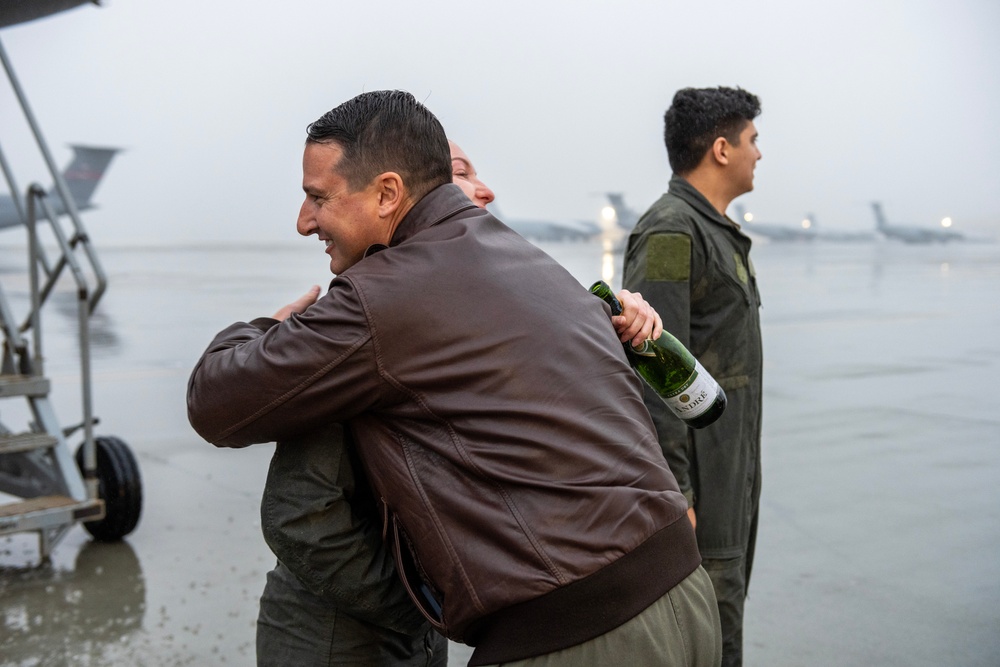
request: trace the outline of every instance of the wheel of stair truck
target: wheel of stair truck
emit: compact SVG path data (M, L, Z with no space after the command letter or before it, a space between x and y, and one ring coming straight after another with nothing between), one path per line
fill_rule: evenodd
M138 464L127 444L117 437L109 436L95 437L98 489L98 495L105 503L105 518L96 521L84 522L85 529L98 541L117 541L132 532L138 523L142 507L142 486ZM76 461L79 468L83 470L83 444L76 451Z

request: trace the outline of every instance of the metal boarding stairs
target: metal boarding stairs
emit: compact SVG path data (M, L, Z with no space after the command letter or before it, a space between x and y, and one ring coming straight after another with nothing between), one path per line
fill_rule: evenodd
M49 399L50 383L43 373L41 309L63 271L68 267L77 283L82 378L85 442L93 440L93 422L90 397L88 319L107 282L95 263L98 287L90 291L76 255L76 246L90 246L81 226L69 239L63 233L42 189L34 184L27 192L28 214L31 309L23 324L17 325L6 294L0 284L0 321L5 339L0 367L0 399L26 398L34 419L27 429L17 433L0 422L0 491L27 499L0 506L0 534L29 531L39 532L41 557L47 558L55 544L72 525L81 520L99 520L105 516L104 503L98 498L94 446L83 447L85 472L82 477L70 453L66 438L80 426L62 430ZM54 265L49 263L38 240L36 214L40 207L60 244L60 256ZM40 269L45 272L44 286L40 280ZM24 332L32 333L30 346Z
M55 183L54 193L60 200L57 208L49 201L50 195L38 184L29 185L22 205L11 169L0 149L0 164L16 207L28 231L28 262L30 305L28 315L18 324L8 296L0 282L0 328L4 336L0 372L0 400L24 399L32 418L27 424L14 429L0 421L0 492L21 500L0 505L0 535L24 532L38 532L41 560L47 561L56 545L78 521L98 540L114 541L131 532L138 522L142 501L141 482L137 462L126 444L114 436L95 437L92 404L89 319L107 286L106 276L83 225L72 196L51 157L1 44L0 58ZM62 429L49 398L51 385L43 370L41 310L57 285L68 274L75 283L80 351L81 423ZM52 262L39 238L39 222L47 225L57 256ZM84 437L75 455L71 455L67 439L81 429ZM59 219L68 218L66 233Z

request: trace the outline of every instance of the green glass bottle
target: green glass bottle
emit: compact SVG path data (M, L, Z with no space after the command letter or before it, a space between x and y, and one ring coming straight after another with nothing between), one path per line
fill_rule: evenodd
M662 399L672 413L693 428L702 428L716 421L725 409L727 401L724 390L689 351L672 335L664 330L658 339L645 341L638 349L624 343L626 355L631 365ZM607 283L599 281L590 287L590 292L601 298L611 307L612 315L621 315L622 306Z

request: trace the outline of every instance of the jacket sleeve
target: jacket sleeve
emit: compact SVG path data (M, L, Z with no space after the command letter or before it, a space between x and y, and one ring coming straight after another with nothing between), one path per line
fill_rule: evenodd
M690 349L691 287L704 262L695 248L691 235L675 227L654 227L631 238L626 252L623 275L623 287L641 295L661 316L664 328ZM692 452L688 435L688 427L669 410L657 394L644 383L644 400L652 418L664 456L690 506L694 505L694 491L691 480Z
M413 604L397 575L390 551L383 544L379 519L363 476L355 476L356 465L340 425L332 425L295 439L278 443L270 466L261 506L262 529L266 542L278 558L308 590L336 609L354 617L381 627L412 636L424 628L426 621Z
M187 405L190 423L203 438L218 446L237 447L294 437L330 423L346 421L376 401L379 380L365 314L349 282L340 279L338 290L333 288L303 313L280 322L267 318L233 324L218 334L196 364L188 384Z

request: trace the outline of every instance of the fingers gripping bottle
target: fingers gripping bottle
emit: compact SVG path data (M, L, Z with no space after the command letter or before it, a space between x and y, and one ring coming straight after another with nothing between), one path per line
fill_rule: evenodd
M702 428L716 421L725 409L727 401L724 390L689 351L672 335L664 330L657 340L647 339L638 349L626 342L624 346L630 364L661 398L674 415L693 428ZM590 292L601 298L611 307L612 315L620 315L623 308L609 286L602 280L591 285Z

